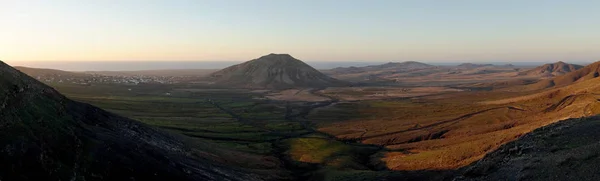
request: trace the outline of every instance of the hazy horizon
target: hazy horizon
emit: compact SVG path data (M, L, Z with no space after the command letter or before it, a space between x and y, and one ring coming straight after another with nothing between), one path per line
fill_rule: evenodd
M3 32L0 36L0 60L11 62L29 60L68 61L129 60L200 60L222 61L231 60L247 60L273 52L290 54L301 60L341 61L382 60L408 61L415 60L434 60L442 62L478 62L484 60L514 61L577 60L600 60L600 42L591 40L600 39L600 12L596 10L600 1L569 1L549 0L515 1L362 1L354 0L341 2L332 0L282 1L268 0L246 1L239 0L223 1L141 1L135 0L113 1L85 1L59 0L54 1L3 1L0 7L0 22Z
M189 69L221 69L226 67L244 62L245 61L20 61L16 62L5 62L12 66L21 66L33 68L56 69L70 71L127 71L150 70L166 70ZM401 62L399 61L304 61L308 64L317 69L330 69L338 67L341 67L378 65L390 62ZM420 62L438 66L447 66L458 65L462 63L467 63L490 64L499 65L512 64L516 66L529 66L527 67L537 66L548 63L553 63L558 61L518 62L486 61L484 62L455 62L417 61ZM586 61L564 61L564 62L583 65L591 63Z

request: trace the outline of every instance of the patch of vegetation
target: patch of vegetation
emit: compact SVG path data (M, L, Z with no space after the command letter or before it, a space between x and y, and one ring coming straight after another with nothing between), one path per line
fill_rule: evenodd
M320 165L324 169L326 168L336 170L343 170L347 169L358 170L370 170L370 157L374 154L381 148L370 146L349 144L321 137L317 135L309 135L305 137L288 139L282 143L288 148L285 153L292 162L301 167L305 167L314 164Z
M340 155L344 155L348 153L351 149L351 148L342 143L337 142L319 138L297 138L293 139L289 139L286 143L290 145L290 149L287 154L294 160L299 162L314 163L324 163L333 160L333 157Z

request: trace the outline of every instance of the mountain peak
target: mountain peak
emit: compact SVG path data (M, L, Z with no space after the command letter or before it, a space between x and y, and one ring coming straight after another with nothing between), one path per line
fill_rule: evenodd
M270 54L262 56L261 58L269 58L273 57L288 58L294 58L291 55L287 54L282 54L270 53Z
M300 61L288 54L278 54L270 53L272 54L265 55L251 61L273 62L291 62Z
M295 58L288 54L272 54L274 53L239 64L234 65L211 74L210 77L214 79L216 85L250 88L283 88L306 87L324 87L346 85L341 81L337 80L327 76L305 63Z

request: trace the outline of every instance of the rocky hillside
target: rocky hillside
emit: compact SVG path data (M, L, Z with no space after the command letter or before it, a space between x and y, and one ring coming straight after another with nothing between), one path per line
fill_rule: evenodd
M199 144L180 136L164 132L130 119L113 114L87 104L71 101L51 88L1 62L0 63L0 180L195 180L260 180L258 176L247 172L240 168L225 166L215 161Z
M464 168L464 174L454 180L538 180L542 181L551 180L596 180L600 179L600 175L597 167L600 163L600 131L600 117L595 117L571 119L559 122L536 130L523 136L517 140L502 146L497 150L489 154L484 158L471 166Z
M537 90L541 89L557 87L561 87L573 84L573 83L591 79L600 76L600 62L596 62L591 64L572 72L566 73L566 74L547 79L542 80L534 84L527 85L526 89L531 90Z
M529 70L520 73L520 75L525 75L542 76L549 77L563 75L580 69L584 67L583 66L574 64L570 64L560 61L555 63L549 64L545 64Z
M216 85L221 86L244 88L272 88L276 89L297 88L316 88L338 86L343 86L347 85L346 83L327 76L303 62L287 54L270 54L265 56L226 68L209 75Z

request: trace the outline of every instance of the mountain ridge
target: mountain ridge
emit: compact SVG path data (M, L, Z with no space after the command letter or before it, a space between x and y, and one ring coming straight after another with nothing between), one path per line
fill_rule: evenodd
M420 62L414 61L406 61L404 62L390 62L383 64L375 65L371 65L359 67L352 66L350 67L339 67L331 69L330 70L330 71L338 73L355 73L371 71L388 70L408 70L419 69L435 67L436 66Z

